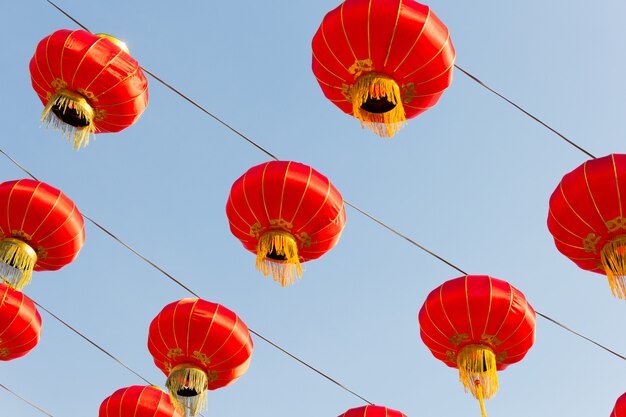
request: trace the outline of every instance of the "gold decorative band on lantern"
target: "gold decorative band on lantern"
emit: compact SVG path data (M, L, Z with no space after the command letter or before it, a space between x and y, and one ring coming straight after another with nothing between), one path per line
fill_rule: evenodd
M206 400L208 385L208 377L206 372L201 368L193 364L188 363L175 366L170 372L166 382L166 387L168 388L171 400L178 411L185 416L189 415L194 416L204 409L206 404Z
M50 98L43 111L41 119L42 123L62 132L65 137L73 142L73 148L78 149L84 145L88 144L90 134L95 133L95 126L93 122L95 115L94 109L88 100L82 95L76 92L65 89L60 89Z
M14 289L21 290L24 286L30 282L33 269L38 259L36 251L28 244L20 239L12 238L6 238L0 242L0 276L2 280Z
M130 54L129 49L126 43L115 37L111 35L103 33L94 34L96 35L96 36L110 40L113 43L122 49L122 50L128 54Z
M618 298L622 299L626 298L626 235L618 235L604 245L601 250L601 263L607 277L613 295Z
M272 230L263 234L259 239L257 247L257 252L256 265L257 269L267 276L271 273L274 280L280 282L282 286L293 284L294 280L294 274L301 278L302 272L302 268L300 264L297 246L297 242L293 235L286 231L280 230Z

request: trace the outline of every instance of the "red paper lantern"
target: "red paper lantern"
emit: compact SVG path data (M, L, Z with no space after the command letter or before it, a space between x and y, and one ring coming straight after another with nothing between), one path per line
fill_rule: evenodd
M611 414L610 417L626 417L626 393L624 393L618 398Z
M153 386L132 386L125 388L121 388L105 399L100 405L98 417L181 417L170 400L169 395L158 388Z
M284 161L272 161L251 168L233 184L226 209L232 234L241 241L245 248L257 255L256 266L266 276L271 272L273 278L284 286L293 283L294 272L301 276L301 263L318 258L335 246L339 239L346 220L343 200L340 194L325 176L308 166L296 162Z
M621 208L626 207L626 155L614 154L588 161L569 173L565 175L550 198L547 224L558 250L581 268L607 276L613 295L622 299L626 298L626 215Z
M167 305L153 320L149 329L148 348L154 359L156 365L168 376L166 384L169 390L172 401L182 414L189 413L194 416L203 409L206 399L206 390L214 390L231 384L242 375L248 368L253 348L253 344L247 327L235 313L220 305L200 299L187 298Z
M451 367L458 368L461 380L466 390L471 392L480 402L482 412L485 417L483 398L489 398L496 393L498 386L497 371L521 360L532 346L535 339L535 312L527 301L522 293L507 282L487 276L469 275L445 282L429 294L419 313L420 334L423 341L435 357Z
M21 292L13 289L9 286L4 284L0 284L0 360L7 361L24 356L36 346L40 338L41 326L41 318L33 302Z
M395 410L385 407L374 405L368 405L350 409L343 414L338 417L406 417L406 415L399 411Z
M0 278L15 288L20 289L30 281L32 271L57 270L70 263L77 257L85 238L83 218L74 203L59 190L39 181L26 179L5 182L0 184L0 199L3 203L0 207Z
M83 30L58 30L39 42L34 55L30 62L30 70L32 85L45 107L41 120L61 130L71 140L76 149L88 143L90 134L121 131L136 122L146 107L148 100L148 87L147 80L137 62L130 56L124 43L108 35L100 34L95 35Z
M344 112L360 120L362 124L384 138L393 136L407 120L416 116L435 105L446 88L451 85L455 54L447 28L428 7L412 0L347 0L325 16L312 42L313 55L312 69L325 96Z

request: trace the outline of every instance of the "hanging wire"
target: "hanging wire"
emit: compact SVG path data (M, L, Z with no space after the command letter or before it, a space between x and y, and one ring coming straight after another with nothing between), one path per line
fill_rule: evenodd
M16 393L4 385L0 383L0 387L24 402L40 412L45 415L51 417L55 417L32 402Z

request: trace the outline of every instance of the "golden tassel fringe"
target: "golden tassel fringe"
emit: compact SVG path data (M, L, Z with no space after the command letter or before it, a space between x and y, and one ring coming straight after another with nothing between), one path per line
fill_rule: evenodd
M166 383L170 396L172 402L178 411L184 416L194 416L201 412L206 407L208 380L206 372L200 368L190 364L182 364L173 368L168 377ZM183 389L191 393L195 392L198 395L182 395L178 393Z
M3 282L15 289L20 290L30 282L33 270L38 258L34 249L24 241L13 238L6 238L0 242L0 276Z
M267 232L260 237L257 248L256 268L263 273L266 277L271 273L274 281L278 281L283 286L294 284L294 274L301 278L302 272L302 268L299 260L296 240L291 234L285 231L277 230ZM279 260L270 258L273 255L284 259Z
M620 299L626 299L626 235L620 235L605 244L601 250L601 262L606 274L613 295Z
M477 386L480 386L480 395L486 399L490 398L497 392L498 386L496 359L494 352L488 347L483 345L467 345L461 349L457 356L457 363L460 379L464 386L466 392L471 392L474 397L478 399L478 394Z
M82 146L87 146L91 134L95 133L95 126L93 122L95 114L94 109L82 95L66 90L61 90L52 96L44 108L41 119L42 123L47 126L52 126L53 129L61 131L64 137L73 142L73 148L77 150ZM75 127L63 121L52 112L52 108L57 106L63 114L68 108L75 111L80 118L84 118L88 122L86 126Z
M360 76L350 90L350 96L353 107L353 115L361 121L361 125L368 128L381 137L391 137L403 127L406 122L406 117L402 102L400 89L397 83L392 78L385 75L370 72ZM384 113L378 114L365 111L360 107L370 98L374 98L379 99L384 97L396 106L393 109Z

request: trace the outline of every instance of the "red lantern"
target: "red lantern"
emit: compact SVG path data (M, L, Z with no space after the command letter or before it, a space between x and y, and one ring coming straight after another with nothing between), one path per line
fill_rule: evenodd
M256 267L266 276L271 272L273 278L284 286L293 283L294 272L301 276L301 268L300 263L319 258L337 244L346 221L343 199L340 194L325 176L308 166L296 162L282 161L272 161L251 168L233 184L226 209L231 231L242 243L245 248L257 255Z
M33 302L21 292L13 289L6 284L0 284L0 360L7 361L21 357L25 355L35 347L39 341L41 329L41 318Z
M496 393L498 387L497 370L503 370L510 364L520 361L526 354L535 341L535 313L523 294L507 282L487 276L469 275L445 282L429 294L419 313L420 334L423 341L435 357L451 367L458 368L461 380L466 390L471 392L480 402L482 413L485 417L483 398L489 398Z
M77 256L85 239L83 218L74 203L60 191L42 182L28 179L23 179L0 183L0 201L4 202L0 208L0 277L16 289L20 289L30 281L32 271L57 270L73 261Z
M435 105L446 88L451 84L455 55L447 28L428 7L412 0L347 0L326 15L312 41L313 56L312 69L325 96L344 112L358 118L362 124L384 138L393 136L405 122Z
M166 384L169 390L172 401L182 414L189 413L194 416L203 409L206 399L206 390L214 390L231 384L247 370L251 357L253 345L248 329L237 315L223 306L200 299L187 298L167 305L153 320L149 329L148 348L154 359L156 365L168 376Z
M72 142L76 149L88 143L90 134L121 131L136 122L146 107L148 100L148 86L147 81L138 63L130 56L124 43L108 35L101 34L95 35L83 30L59 30L40 41L30 62L30 70L32 85L45 107L41 120L61 130Z
M110 397L109 395L100 405L98 417L181 417L170 400L169 395L158 388L153 386L132 386L115 391Z
M613 410L610 416L611 417L626 417L626 393L623 393L617 400Z
M582 269L606 275L614 296L622 299L626 298L626 215L621 208L626 206L626 155L615 154L588 161L563 177L550 199L549 206L548 227L554 239L557 249Z
M388 408L380 406L374 405L369 405L350 409L340 416L338 417L407 417L402 412Z

